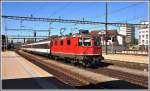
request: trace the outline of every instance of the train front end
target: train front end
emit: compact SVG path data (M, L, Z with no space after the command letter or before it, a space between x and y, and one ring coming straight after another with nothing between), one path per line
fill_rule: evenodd
M101 60L105 59L104 58L102 55L102 50L100 37L98 36L85 36L87 37L83 36L79 38L79 44L78 42L79 46L79 50L77 50L81 52L79 53L84 55L82 55L82 59L84 62L85 63L89 65L93 65L98 64L102 61Z

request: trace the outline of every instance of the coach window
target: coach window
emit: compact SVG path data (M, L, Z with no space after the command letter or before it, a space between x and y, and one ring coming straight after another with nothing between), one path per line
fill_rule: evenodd
M71 43L70 39L67 40L67 45L70 45Z
M63 44L63 40L61 40L60 43L61 47Z
M35 48L39 48L40 49L41 48L41 44L37 44L36 46L35 44Z
M48 47L47 43L45 44L44 45L44 49L48 49Z
M37 44L36 46L35 44L35 48L41 48L41 44Z
M38 48L43 49L43 44L38 44L37 47L40 47Z
M41 44L41 48L44 49L45 49L45 44Z
M41 49L44 49L44 44L40 44Z
M31 46L34 48L36 48L36 45Z

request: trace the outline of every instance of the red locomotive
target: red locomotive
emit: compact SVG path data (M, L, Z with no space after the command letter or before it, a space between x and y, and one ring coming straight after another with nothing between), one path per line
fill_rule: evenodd
M70 62L82 64L82 65L87 66L98 64L103 58L102 53L102 49L100 45L100 38L98 36L94 36L90 35L87 33L81 33L77 35L64 36L52 38L51 43L49 42L51 41L46 42L42 42L45 43L45 50L44 48L42 49L46 51L42 51L41 49L34 48L35 45L36 47L39 43L41 46L41 42L32 44L31 44L24 45L22 46L27 48L23 48L23 50L29 50L27 51L37 52L43 54L49 54L49 57L52 58L56 59L60 58L65 60L66 62ZM30 46L28 47L26 46ZM38 47L40 48L40 46ZM46 50L47 48L47 52ZM43 45L44 47L44 44Z

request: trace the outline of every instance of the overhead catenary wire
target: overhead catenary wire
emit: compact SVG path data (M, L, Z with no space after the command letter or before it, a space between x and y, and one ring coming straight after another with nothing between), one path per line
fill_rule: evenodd
M118 12L123 11L129 8L137 6L141 4L139 1L138 3L136 3L129 5L128 6L117 9L110 12L109 13L109 14L120 13Z
M138 20L142 18L145 18L145 16L141 16L137 17L133 17L128 19L117 21L112 21L115 22L120 22L125 21L125 23L129 23L129 21L133 21ZM95 27L91 27L87 29L90 29L100 28L100 26L97 26ZM111 26L113 25L108 25ZM116 25L116 27L117 27L117 26Z
M72 2L69 2L63 6L59 8L54 12L49 16L52 17L57 14L65 10L66 8L72 4Z
M31 14L32 18L34 15L35 15L41 12L40 11L40 10L44 10L42 9L46 7L48 3L46 2L42 2L44 3L40 5L42 6L40 6L34 10ZM33 15L33 16L32 16L32 15Z
M69 2L63 6L59 8L54 12L49 16L52 17L57 14L63 11L67 8L73 3L71 2ZM94 4L90 2L90 3L87 4L88 6L91 5L89 6L93 5L94 5ZM82 8L78 10L79 12Z
M120 8L109 12L109 15L115 14L116 13L120 13L118 12L123 11L129 8L130 8L143 4L139 2L137 3L131 4L125 7ZM95 20L96 19L101 17L105 17L105 14L103 14L103 15L99 17L100 16L96 16Z
M140 17L135 17L128 20L127 19L128 23L130 21L140 20L139 19L147 17L147 21L148 20L148 16L138 16Z
M129 21L136 21L140 19L145 18L147 17L148 20L148 17L149 16L145 16L144 14L144 16L132 17L131 17L127 19L116 21L112 21L115 22L124 22L129 23Z

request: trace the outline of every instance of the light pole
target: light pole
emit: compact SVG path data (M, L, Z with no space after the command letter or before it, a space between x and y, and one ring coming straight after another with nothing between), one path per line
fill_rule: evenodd
M108 16L107 11L107 1L105 4L105 32L106 30L105 35L105 53L107 56L107 16L108 18L107 14Z

